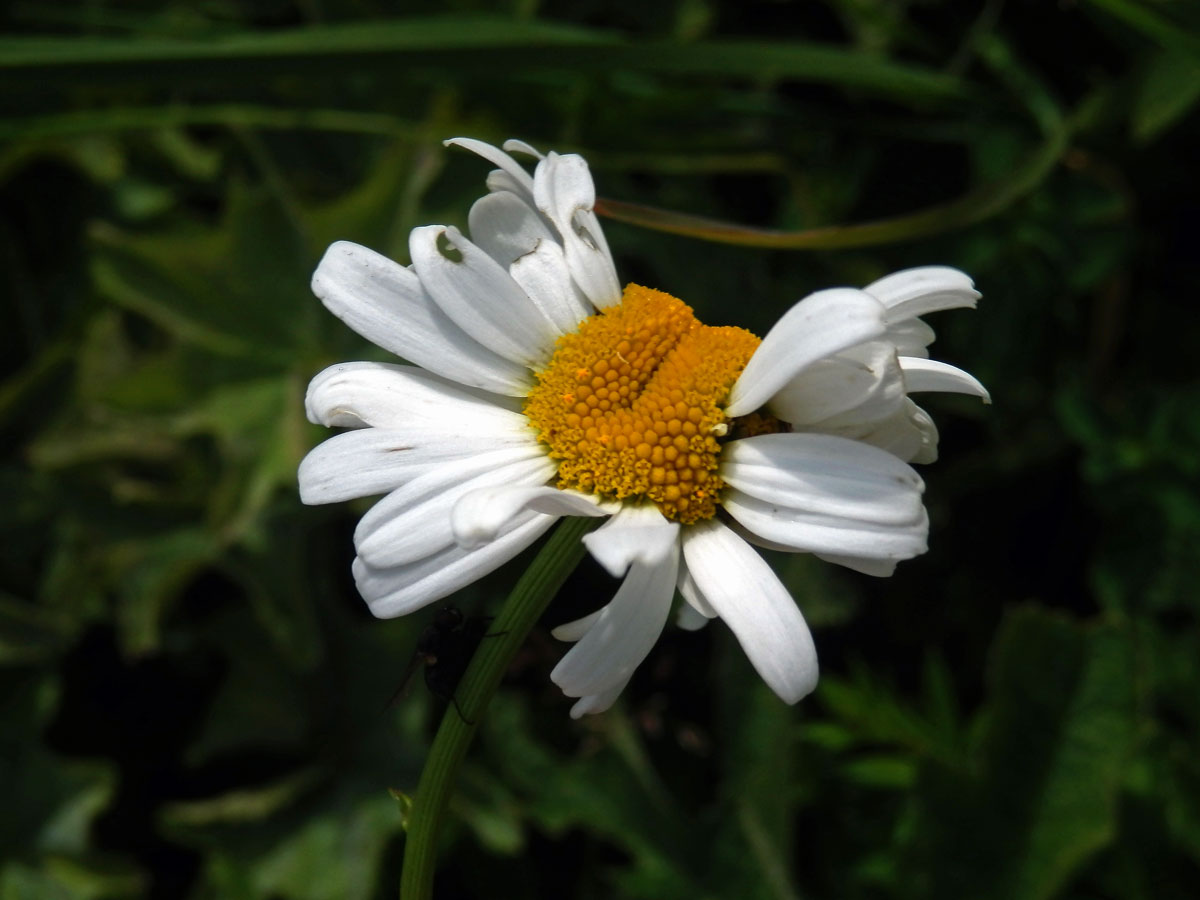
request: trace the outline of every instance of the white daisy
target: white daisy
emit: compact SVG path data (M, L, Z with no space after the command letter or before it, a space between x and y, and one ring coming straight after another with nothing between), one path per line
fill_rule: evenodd
M809 629L788 591L750 544L809 553L871 575L890 575L897 561L925 553L928 527L919 475L906 463L932 461L938 436L931 420L907 395L919 391L987 392L965 371L927 359L933 332L916 316L977 302L970 279L954 269L934 267L899 272L865 287L822 290L796 303L762 340L739 328L702 326L687 305L665 293L631 284L622 291L594 209L594 186L582 156L541 153L515 140L499 148L469 139L452 140L497 165L469 216L471 240L449 225L420 227L411 232L409 268L350 242L331 245L314 275L313 290L328 308L362 336L413 364L337 364L314 377L305 400L311 421L350 429L315 447L299 468L301 499L310 504L384 494L356 528L354 577L374 615L401 616L457 591L517 555L563 516L610 516L606 524L583 539L592 555L622 583L610 604L554 633L576 643L551 674L581 715L609 707L661 634L677 590L683 598L678 623L690 629L718 616L728 624L760 675L781 698L792 704L814 689L818 664ZM509 153L536 158L532 177Z

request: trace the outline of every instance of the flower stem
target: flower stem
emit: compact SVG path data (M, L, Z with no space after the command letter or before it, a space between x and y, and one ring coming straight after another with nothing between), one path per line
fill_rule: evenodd
M602 522L601 518L565 517L514 588L471 661L455 693L455 702L448 706L432 746L415 795L409 817L400 890L401 900L428 900L431 896L436 862L437 836L459 767L473 738L478 722L517 650L563 582L585 554L582 536Z

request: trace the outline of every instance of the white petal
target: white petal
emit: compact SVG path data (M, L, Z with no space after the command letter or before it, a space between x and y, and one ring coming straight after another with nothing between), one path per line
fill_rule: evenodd
M990 395L981 383L967 372L945 363L921 358L901 357L899 360L908 392L938 391L971 394L982 398L985 403L990 403Z
M733 632L756 670L772 690L787 703L795 703L812 691L818 680L818 667L816 653L810 632L795 602L767 564L749 545L715 518L689 527L683 538L683 553L689 569L708 601Z
M555 517L531 513L528 520L522 522L490 544L474 550L451 546L425 559L398 567L376 568L356 557L352 568L357 586L373 614L381 618L400 616L447 596L489 573L511 559L531 544L556 521Z
M937 461L939 435L935 424L926 411L909 399L906 403L906 413L910 428L916 431L921 437L921 446L910 455L900 457L909 462L921 464L928 464Z
M586 634L599 618L604 608L604 607L582 618L565 623L552 629L551 633L554 638L563 641L574 642L579 640Z
M581 321L594 313L595 309L579 290L572 279L562 249L558 244L547 240L511 264L510 275L562 334L574 333Z
M496 354L463 332L434 304L413 271L363 246L339 241L328 248L312 278L312 290L332 313L372 343L442 376L467 385L514 396L523 396L531 385L526 368Z
M446 462L509 446L530 446L534 443L526 436L464 431L442 432L417 427L401 429L363 428L335 435L311 450L300 464L298 475L301 499L306 504L331 503L388 492Z
M490 171L484 180L488 191L494 193L512 193L524 198L525 192L523 186L505 171L497 169Z
M477 455L460 460L449 461L400 487L374 505L361 519L355 531L355 545L359 556L367 563L378 568L404 565L428 556L456 543L451 523L451 512L458 499L472 490L502 484L528 485L543 484L554 475L555 463L536 449L516 448Z
M791 308L770 331L755 352L731 391L726 410L728 416L745 415L761 407L779 390L809 366L848 347L880 337L885 331L884 310L878 301L862 291L841 288L822 291L810 295Z
M471 337L504 358L537 370L548 360L560 333L508 274L502 266L453 227L425 226L411 231L409 244L415 270L425 288L444 313ZM447 252L457 251L462 257L456 261L445 254L439 245L443 240L448 245Z
M528 422L523 415L496 405L499 399L477 394L416 367L372 362L352 362L333 365L312 378L306 394L306 411L310 421L330 427L359 427L368 426L403 429L428 428L433 431L533 437Z
M406 469L393 463L394 449L401 445L389 431L367 428L336 435L313 448L303 459L298 470L299 491L302 502L311 505L336 502L387 492L399 486L408 476Z
M685 631L696 631L706 626L711 619L699 612L692 604L686 602L679 605L676 615L676 626Z
M832 357L819 360L782 387L769 401L769 411L782 420L797 426L815 423L853 408L879 384L880 374L859 361Z
M563 231L563 225L570 222L577 211L593 209L595 202L595 189L586 160L578 154L559 154L552 151L538 163L534 176L534 196L536 207L542 211Z
M601 506L595 497L546 485L530 486L499 485L470 491L455 503L451 516L451 524L456 541L463 547L475 547L494 539L510 520L526 509L558 516L582 516L597 517L607 515L612 511Z
M876 577L890 577L894 572L897 564L897 560L883 560L831 554L814 554L819 558L828 562L846 567L858 572Z
M908 559L927 551L928 520L922 507L920 516L909 524L893 525L808 513L756 498L736 490L729 489L722 501L727 511L745 527L766 540L793 550L876 559Z
M580 698L571 708L570 715L572 719L577 719L587 714L595 714L603 712L610 708L627 685L629 678L615 684L611 687L601 692Z
M771 412L786 422L820 431L830 430L859 421L871 421L891 414L904 400L904 383L894 350L887 341L871 341L848 349L837 355L820 360L797 375L772 397L768 405Z
M934 330L926 323L920 319L912 318L893 323L889 323L885 339L893 345L898 355L908 357L928 357L928 346L934 341L936 336Z
M949 267L931 266L908 269L894 273L867 285L863 290L880 300L887 308L889 322L895 322L946 309L965 307L974 308L980 295L974 288L972 280L963 272Z
M621 577L634 562L653 565L665 558L676 544L680 526L667 520L653 504L625 506L597 530L586 535L582 539L593 557L615 577Z
M894 456L869 445L831 435L800 433L783 433L758 436L727 443L722 453L721 477L730 487L750 496L802 513L887 526L906 526L921 517L923 482L916 472Z
M937 457L938 432L934 423L927 413L905 396L891 413L874 421L855 421L847 417L848 421L828 420L819 424L820 430L870 444L886 451L904 461L926 464L935 461Z
M849 568L862 573L879 577L886 577L893 574L897 564L897 560L882 560L831 554L817 553L813 555L822 560ZM796 552L794 548L768 540L750 531L735 520L726 523L736 534L751 545L767 549L784 552Z
M688 605L696 612L703 617L709 619L716 617L716 612L707 601L689 571L685 561L681 559L677 581L677 589Z
M502 146L505 151L509 153L518 153L532 157L539 160L545 157L543 154L531 145L524 141L517 139L507 139Z
M575 246L564 248L577 254L568 260L575 266L572 271L580 287L596 307L603 308L620 302L622 293L613 258L599 219L591 209L577 211L571 225L579 240ZM580 277L579 272L581 264L588 266L587 276Z
M675 588L679 550L676 541L667 556L650 565L640 560L634 562L613 600L605 606L583 638L568 652L551 673L551 678L568 696L581 697L599 694L627 681L655 643L668 617Z
M586 161L576 154L561 155L552 152L538 163L534 178L534 198L536 206L549 218L559 231L568 267L575 282L583 293L596 307L603 308L619 301L621 293L612 258L598 221L592 212L595 201L595 190Z
M537 211L527 202L512 193L503 192L484 195L473 204L469 215L470 239L506 269L515 261L533 250L542 242L557 243L557 235Z
M529 173L506 153L490 144L471 138L458 137L443 141L445 146L456 145L473 152L499 167L510 180L514 187L528 199L532 200L533 190L533 180Z

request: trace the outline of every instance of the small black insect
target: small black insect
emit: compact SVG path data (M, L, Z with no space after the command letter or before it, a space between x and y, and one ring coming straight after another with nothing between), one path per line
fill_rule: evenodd
M462 713L455 696L455 691L470 661L482 640L489 636L488 631L492 618L483 616L466 617L462 611L452 606L446 606L437 611L431 624L422 631L397 697L405 693L418 665L423 665L425 685L434 696L453 704L462 721L472 724Z

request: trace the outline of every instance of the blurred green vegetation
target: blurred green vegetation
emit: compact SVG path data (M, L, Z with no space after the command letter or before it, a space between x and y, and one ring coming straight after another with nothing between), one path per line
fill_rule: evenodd
M693 304L704 321L763 330L804 293L926 263L967 269L985 294L979 311L938 317L938 356L975 372L994 392L990 409L954 396L936 402L944 459L927 470L932 552L880 582L794 556L772 558L814 627L824 675L815 695L788 709L759 682L724 627L666 634L616 710L575 724L546 676L563 649L538 629L483 724L445 834L440 896L526 898L1191 898L1200 880L1200 383L1195 373L1200 285L1200 5L1181 1L679 0L670 3L453 0L437 8L356 0L24 3L0 10L0 298L0 433L0 778L8 787L0 824L0 898L251 898L364 900L395 896L403 831L400 792L413 790L440 706L420 691L388 706L428 613L386 622L371 620L349 581L350 533L362 507L301 508L295 493L295 464L324 434L302 418L306 380L332 361L382 357L319 307L307 280L329 241L353 239L407 262L406 232L418 223L463 223L488 166L439 142L460 134L586 153L603 197L802 236L802 251L713 244L611 221L607 231L623 278L663 288ZM549 611L551 625L596 607L614 588L597 567L584 566ZM521 559L456 598L465 609L493 609L520 571Z

